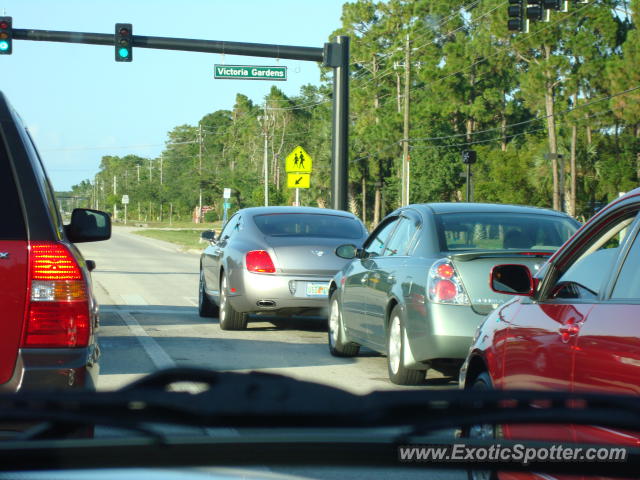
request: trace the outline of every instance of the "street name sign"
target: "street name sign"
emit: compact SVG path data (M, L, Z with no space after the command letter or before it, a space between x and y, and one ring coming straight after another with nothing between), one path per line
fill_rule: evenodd
M312 169L312 157L300 146L296 146L293 150L285 159L285 171L288 173L311 173Z
M287 81L287 66L258 66L236 65L222 65L216 64L214 67L214 79L235 79L258 80Z
M287 173L287 184L288 188L310 188L310 173Z

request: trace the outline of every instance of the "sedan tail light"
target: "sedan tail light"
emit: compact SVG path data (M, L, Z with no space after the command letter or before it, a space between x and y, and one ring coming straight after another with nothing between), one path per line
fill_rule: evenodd
M245 259L246 267L248 271L256 273L275 273L276 270L273 262L268 252L263 250L256 250L247 252Z
M445 258L437 261L430 268L427 285L429 300L434 303L439 303L465 305L469 305L470 301L460 278L450 260Z
M69 348L86 346L89 341L91 329L87 286L81 270L74 256L65 245L54 242L30 242L29 253L29 302L27 310L26 329L23 340L23 346L28 347Z

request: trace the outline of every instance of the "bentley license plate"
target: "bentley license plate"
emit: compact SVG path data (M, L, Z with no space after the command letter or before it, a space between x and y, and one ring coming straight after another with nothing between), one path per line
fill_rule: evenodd
M322 283L308 282L307 285L306 292L307 296L323 296L325 297L328 296L329 283Z

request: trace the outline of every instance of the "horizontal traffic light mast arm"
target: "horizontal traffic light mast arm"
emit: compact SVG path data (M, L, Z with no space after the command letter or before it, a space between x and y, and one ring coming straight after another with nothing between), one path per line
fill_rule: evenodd
M174 50L249 56L325 62L325 48L264 44L207 40L132 35L132 47L170 50ZM13 40L23 40L105 45L114 46L114 34L23 29L13 28Z

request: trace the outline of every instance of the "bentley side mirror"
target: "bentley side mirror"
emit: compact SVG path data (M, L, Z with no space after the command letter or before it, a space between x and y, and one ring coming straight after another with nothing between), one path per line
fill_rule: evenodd
M206 230L201 233L201 238L206 240L210 242L215 242L216 238L216 234L214 230Z
M339 257L345 259L352 259L357 257L360 249L357 248L356 245L350 244L346 244L336 247L335 254Z

